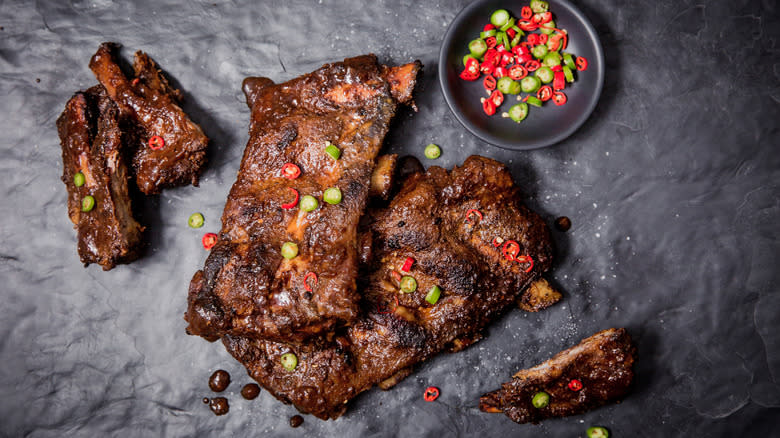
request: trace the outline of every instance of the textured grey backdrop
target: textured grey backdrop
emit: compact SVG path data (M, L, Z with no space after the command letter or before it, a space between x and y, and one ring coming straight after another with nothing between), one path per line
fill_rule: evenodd
M607 68L604 94L593 115L577 133L557 146L523 153L498 150L477 140L458 124L445 105L435 75L439 43L448 24L467 1L390 1L172 2L50 1L0 0L0 186L4 209L0 224L0 364L0 431L7 436L192 436L196 435L365 436L582 436L587 425L607 425L615 436L778 436L780 357L778 274L780 195L780 55L780 22L777 1L585 0L575 2L593 22L605 47ZM420 59L427 66L417 94L419 113L402 112L387 140L387 150L422 156L423 145L436 141L445 151L436 164L451 167L475 152L509 163L531 206L551 220L565 214L574 222L570 233L556 233L559 258L550 278L566 293L563 303L536 315L515 310L489 328L489 336L463 353L436 357L388 393L373 389L356 400L346 416L328 423L309 417L300 429L290 429L287 419L296 412L265 393L248 403L237 392L250 379L220 345L184 335L187 282L207 257L199 242L203 231L215 231L247 138L248 114L239 85L246 75L264 75L279 81L313 70L325 62L372 51L388 64ZM212 139L211 159L200 186L168 190L143 205L151 245L144 259L106 273L97 266L81 267L76 254L75 234L67 217L55 120L71 93L96 83L86 64L99 43L108 40L123 43L125 56L144 49L167 70L187 93L185 108ZM594 332L610 326L627 326L638 343L640 356L635 391L623 402L578 417L518 426L501 415L482 414L476 408L478 396L508 378L513 371L545 359ZM217 418L201 402L209 373L218 368L229 370L235 383L228 389L231 413ZM186 217L196 210L206 214L205 229L189 230ZM429 385L441 387L442 395L436 403L422 402L422 389Z

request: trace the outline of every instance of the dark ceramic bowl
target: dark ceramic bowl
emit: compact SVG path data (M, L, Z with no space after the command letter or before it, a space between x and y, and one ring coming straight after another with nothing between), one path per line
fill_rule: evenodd
M488 116L483 112L480 99L487 96L481 80L471 82L460 79L459 75L463 68L462 57L468 53L468 43L478 37L493 11L500 9L508 9L513 17L519 17L521 6L529 4L500 0L477 0L462 10L449 26L441 47L439 61L439 78L443 94L450 108L460 123L475 135L488 143L510 150L525 150L548 146L561 141L576 131L591 114L596 105L602 90L604 77L604 56L597 34L583 13L566 0L549 0L550 5L557 27L568 32L568 45L565 52L587 58L589 65L585 72L576 72L576 81L564 88L569 102L562 106L555 106L550 100L541 108L530 106L527 118L519 124L499 115L516 102L516 96L509 96L494 116Z

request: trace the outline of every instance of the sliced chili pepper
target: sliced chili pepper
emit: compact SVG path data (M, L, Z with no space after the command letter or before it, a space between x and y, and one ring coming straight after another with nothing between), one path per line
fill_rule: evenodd
M507 240L504 244L502 249L502 253L507 260L514 261L517 255L520 251L520 246L517 241L511 240Z
M578 391L582 389L583 385L581 381L577 379L572 379L568 384L568 388L573 391Z
M391 313L388 306L386 305L382 305L378 303L377 304L377 313L382 314L387 314Z
M402 277L399 273L395 271L391 271L391 276L398 282L400 282Z
M521 15L520 13L522 19L526 20L531 18L533 14L533 12L529 6L523 6L521 10Z
M567 101L567 96L561 91L557 91L553 93L552 101L558 106L564 105Z
M217 242L218 238L218 236L214 233L206 233L202 238L202 244L204 248L204 249L209 250L214 247Z
M131 83L132 86L137 86L140 80L139 78L134 78Z
M565 88L565 82L566 84L565 77L563 71L556 71L555 73L554 71L553 87L555 91L561 90Z
M540 68L541 64L537 61L536 60L532 60L524 63L524 66L529 72L533 72Z
M540 38L539 34L531 33L533 34L528 35L527 40L528 43L532 45L536 45L539 44L540 40Z
M561 42L562 36L558 34L555 34L549 37L550 45L548 45L549 50L552 51L557 51L559 48Z
M496 67L500 62L501 54L497 49L493 48L487 50L482 60L491 64Z
M550 67L553 72L556 72L563 71L563 67L560 65L555 65L551 67Z
M588 62L586 58L582 57L577 57L575 61L576 65L578 71L584 71L586 70L588 66Z
M548 38L549 38L547 34L540 34L539 37L539 43L541 44L545 44L548 42Z
M401 271L406 273L410 272L411 269L415 261L412 257L407 257L402 267L401 266Z
M493 75L495 72L496 67L488 60L484 60L480 66L480 72L485 74L488 75Z
M518 27L523 31L532 32L538 29L539 26L529 21L519 21L521 22L517 23Z
M500 64L501 67L505 67L510 64L514 63L514 57L512 53L507 51L503 52L502 53Z
M494 71L494 75L498 78L500 78L508 75L508 72L506 68L504 67L496 67Z
M493 36L486 38L485 41L487 45L488 48L491 49L495 48L497 44L497 39Z
M483 107L483 111L488 115L491 116L495 114L496 110L495 104L489 99L485 99L482 103Z
M164 139L160 136L156 135L150 138L148 143L150 148L153 150L158 150L163 148L165 144L165 143Z
M518 57L518 64L521 64L526 65L524 64L530 61L535 61L535 60L532 54L528 53L525 53L519 56Z
M503 241L503 239L499 237L497 237L493 239L492 243L494 247L499 247Z
M311 292L312 292L312 288L310 287L308 283L308 279L313 276L313 284L315 287L318 282L318 278L315 272L309 272L304 276L303 283L304 287L306 291Z
M552 98L553 92L552 88L548 85L543 85L537 92L537 98L544 102L549 100Z
M548 11L540 14L540 22L543 23L547 23L551 21L552 21L552 13Z
M533 15L530 19L531 22L538 25L542 23L542 14L540 13L535 13L537 14L533 14Z
M282 174L286 178L291 179L295 179L300 176L301 172L300 168L296 165L292 163L287 163L282 166L281 170Z
M466 221L473 224L473 220L471 218L472 213L476 215L479 219L481 221L483 220L483 216L481 212L479 210L475 209L469 209L466 214Z
M424 393L424 400L427 402L432 402L436 400L439 396L440 393L438 388L433 386L427 387Z
M513 65L509 70L509 77L514 80L519 80L527 76L528 73L526 69L521 65Z
M506 33L510 39L513 39L515 37L516 33L517 32L513 29L508 29L506 32Z
M294 193L294 199L292 202L283 204L280 206L284 209L291 209L295 207L298 203L299 199L299 193L296 189L292 188L287 188L290 190Z
M479 62L474 58L470 58L466 61L465 70L460 74L460 78L471 81L478 79L480 75Z
M534 264L533 258L531 256L527 255L522 255L524 256L515 257L514 261L518 262L519 263L529 263L529 266L525 270L526 273L530 272L533 268Z
M496 28L495 27L495 26L489 23L484 26L483 31L488 31Z
M523 45L517 45L511 49L512 53L519 57L520 56L524 54L530 54L530 50L528 49Z
M498 107L503 103L504 99L504 95L501 91L497 90L494 90L489 98L491 100L492 100L495 106Z

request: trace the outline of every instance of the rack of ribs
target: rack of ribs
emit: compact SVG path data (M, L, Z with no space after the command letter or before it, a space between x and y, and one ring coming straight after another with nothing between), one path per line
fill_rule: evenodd
M191 184L197 186L199 175L205 162L208 139L199 126L190 119L179 106L180 92L171 87L154 62L144 52L136 52L134 61L135 79L131 81L124 74L117 63L116 52L119 46L114 43L103 43L90 61L90 67L111 98L117 105L123 117L130 119L135 129L136 145L133 152L133 167L137 185L144 194L157 194L162 188ZM149 144L153 137L161 138L154 149Z
M399 103L412 103L411 96L421 64L416 62L398 67L381 66L372 54L325 65L311 73L278 85L266 78L246 78L243 87L251 113L250 136L236 181L229 194L222 218L222 229L203 269L195 274L190 284L187 313L188 333L214 340L226 335L291 342L329 333L338 327L351 325L358 318L360 297L355 290L358 269L357 238L358 223L365 210L372 172L390 122ZM294 205L297 196L311 195L319 199L319 208L307 213ZM344 200L334 205L323 202L323 192L330 187L340 188ZM283 258L280 249L285 242L294 242L300 251L291 261ZM297 165L301 171L300 177L289 179L280 171L287 162ZM341 155L337 160L324 152L326 141L340 148ZM303 279L310 273L317 275L317 285L312 291L306 290ZM292 202L293 206L285 210L281 205Z
M128 170L124 160L126 137L120 128L119 111L106 93L103 87L98 85L82 92L77 92L67 103L64 111L57 121L58 132L61 140L63 167L62 180L68 190L68 214L78 233L78 253L83 264L97 263L107 271L117 264L129 262L136 258L139 253L143 228L133 218L130 196L128 192ZM89 211L82 211L82 201L87 195L94 198L94 207ZM84 185L76 186L74 177L78 173L83 174Z
M513 380L503 384L501 389L483 395L480 399L480 409L485 412L494 413L502 412L517 423L536 423L547 418L580 414L613 401L619 400L627 394L634 376L633 365L635 360L636 350L626 329L613 329L602 331L582 341L577 345L559 353L549 360L532 368L519 371L513 376ZM540 408L533 407L532 400L535 394L542 391L550 395L548 406Z
M562 298L542 287L530 287L552 264L551 236L544 220L521 204L519 193L506 166L489 158L472 157L450 172L438 167L407 176L400 190L387 207L369 210L360 232L362 266L359 284L362 299L359 319L351 325L324 336L298 343L282 342L247 336L229 335L221 338L227 350L247 368L249 374L277 398L321 419L334 419L345 413L349 399L376 385L386 390L408 375L413 367L444 350L458 351L479 340L486 325L517 302L535 304L527 310L541 310ZM415 260L408 274L417 280L417 291L403 294L399 290L399 272L408 256ZM297 367L289 372L282 364L281 355L293 352L297 357ZM433 304L424 297L433 286L440 287L441 295Z

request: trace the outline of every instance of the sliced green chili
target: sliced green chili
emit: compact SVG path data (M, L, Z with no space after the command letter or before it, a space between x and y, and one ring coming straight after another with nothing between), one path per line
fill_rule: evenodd
M188 219L188 223L189 227L194 228L199 228L203 226L204 222L204 216L200 213L193 213Z
M555 31L552 29L556 28L556 23L552 20L546 23L542 23L539 28L540 32L549 35L551 34Z
M539 0L531 0L530 3L530 7L534 13L540 13L548 11L549 7L549 3L547 1Z
M441 154L441 150L439 146L435 144L431 143L426 146L424 150L424 154L426 158L430 159L434 159L438 158Z
M91 211L94 207L95 205L95 201L94 197L90 195L86 195L82 200L81 211L83 212L87 212Z
M483 40L492 36L495 36L497 31L494 29L488 29L490 30L480 32L480 36Z
M542 107L543 105L543 101L542 101L536 97L532 96L528 96L526 100L527 104L533 105L537 107Z
M565 78L568 83L572 83L574 80L573 71L568 66L564 66L562 69L564 73Z
M295 258L298 254L298 245L293 242L285 242L281 248L281 254L284 258L289 260Z
M496 28L500 28L506 24L510 20L510 15L508 11L504 9L499 9L494 12L491 16L490 21Z
M329 141L326 142L325 152L335 160L339 159L341 155L341 150Z
M317 208L319 204L317 198L310 195L306 195L301 198L300 203L300 207L302 211L311 212Z
M565 66L569 67L571 69L576 69L576 64L572 55L567 53L563 53L563 59Z
M535 72L535 76L538 77L541 82L546 84L551 82L554 78L554 73L550 68L546 66L542 66L537 70Z
M561 65L561 56L559 53L555 52L548 52L544 57L542 63L546 66L551 68L557 65Z
M475 39L470 42L468 46L471 54L476 58L480 58L486 52L488 48L486 42L482 39Z
M293 371L297 367L298 361L297 356L293 353L286 353L281 356L280 360L281 364L285 370L289 371Z
M609 437L609 433L607 429L603 427L590 427L586 430L586 434L588 438L607 438Z
M532 49L532 54L535 58L540 59L544 58L548 53L549 51L546 45L539 44Z
M417 282L415 278L410 276L403 276L400 282L400 288L401 292L405 293L409 293L414 292L417 288Z
M535 76L527 76L522 79L520 83L522 91L526 93L533 93L537 91L541 86L541 82L539 78Z
M83 173L82 172L78 172L74 174L73 179L74 184L76 187L80 187L84 185L85 183L85 177Z
M547 407L549 405L550 395L543 391L535 393L532 399L532 404L534 407L539 409Z
M332 187L325 190L323 194L323 200L330 204L339 204L342 200L342 193L338 187Z
M426 295L425 299L429 304L434 305L438 302L439 298L440 298L441 290L438 286L433 286Z
M510 118L514 121L519 123L527 117L528 111L528 105L523 102L514 105L509 109L508 114Z

